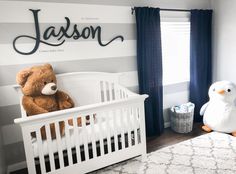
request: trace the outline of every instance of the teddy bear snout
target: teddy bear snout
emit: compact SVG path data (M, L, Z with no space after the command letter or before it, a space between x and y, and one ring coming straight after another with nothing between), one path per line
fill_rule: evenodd
M47 95L52 95L56 93L57 91L57 85L54 83L49 83L45 85L41 92L42 94Z
M52 91L53 90L56 90L58 88L56 87L58 86L55 85L51 86Z

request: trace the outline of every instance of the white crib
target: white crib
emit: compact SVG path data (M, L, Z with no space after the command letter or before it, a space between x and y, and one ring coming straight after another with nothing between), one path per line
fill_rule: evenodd
M27 117L23 108L21 107L22 118L15 119L15 123L19 124L22 129L23 138L28 169L29 174L43 173L54 174L72 174L87 173L139 155L145 158L146 154L145 122L144 111L144 100L149 96L145 95L138 95L119 85L119 74L90 72L79 73L75 73L67 73L57 75L59 89L65 91L71 96L75 103L76 107L71 109L64 110L38 115L34 117ZM56 135L56 139L51 139L50 124L55 123ZM47 139L42 141L40 129L44 125L46 129ZM65 123L65 135L60 135L59 125L60 121ZM20 102L22 95L19 85L15 87L20 96ZM78 126L76 121L80 116L82 121L82 126ZM67 121L73 119L73 126L69 125ZM31 138L31 133L36 133L36 138ZM89 125L85 122L89 119Z

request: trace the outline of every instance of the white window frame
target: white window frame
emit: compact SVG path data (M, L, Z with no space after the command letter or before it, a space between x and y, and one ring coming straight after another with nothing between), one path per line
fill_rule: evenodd
M190 22L190 13L188 12L183 12L167 11L162 11L160 12L161 22ZM175 86L179 86L178 89L180 91L189 89L188 88L189 84L189 80L185 81L183 81L163 84L165 89L169 89L166 92L168 91L169 92L167 93L172 92L172 86L174 91L176 90L175 87Z

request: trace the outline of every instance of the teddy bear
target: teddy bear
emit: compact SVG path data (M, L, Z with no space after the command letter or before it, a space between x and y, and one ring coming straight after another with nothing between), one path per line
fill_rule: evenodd
M45 65L41 65L35 66L21 70L17 75L16 78L17 83L21 86L22 94L23 92L22 104L28 116L34 116L38 114L41 114L60 110L72 108L74 107L74 103L72 99L69 95L62 91L58 90L57 85L57 80L55 74L51 65L46 63ZM52 140L56 138L55 125L50 123L50 128ZM63 137L65 130L65 122L59 122L60 129L60 133ZM43 140L46 139L46 132L45 127L41 127L41 135ZM35 133L31 135L35 138Z

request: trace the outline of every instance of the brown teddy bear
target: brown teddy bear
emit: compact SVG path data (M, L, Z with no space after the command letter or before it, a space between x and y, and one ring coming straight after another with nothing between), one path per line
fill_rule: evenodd
M33 116L39 114L66 109L74 107L74 103L70 96L64 92L57 90L57 82L55 74L51 65L46 63L45 65L35 66L23 70L18 73L16 79L17 83L21 86L22 92L24 95L22 100L22 104L28 116ZM55 128L55 124L50 124L51 136L54 140L56 137ZM64 135L64 122L59 122L61 135ZM41 130L42 139L46 139L46 132L45 127L42 127ZM31 135L34 136L36 135Z

